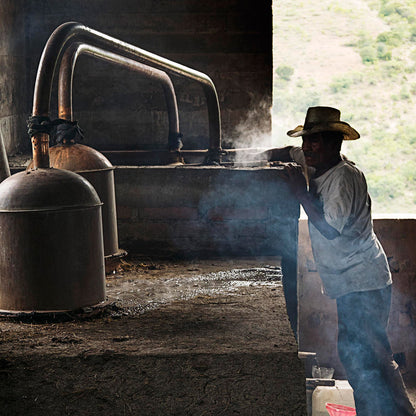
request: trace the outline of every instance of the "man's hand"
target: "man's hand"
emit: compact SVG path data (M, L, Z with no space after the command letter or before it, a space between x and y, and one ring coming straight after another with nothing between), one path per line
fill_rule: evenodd
M287 182L292 193L299 199L307 193L307 187L306 180L303 174L301 166L295 163L286 163L284 170L284 177Z
M294 163L287 163L284 168L285 178L291 191L302 205L307 215L309 220L319 231L323 236L329 240L332 240L341 234L326 221L323 210L316 205L316 197L308 192L305 178L303 174L301 166Z

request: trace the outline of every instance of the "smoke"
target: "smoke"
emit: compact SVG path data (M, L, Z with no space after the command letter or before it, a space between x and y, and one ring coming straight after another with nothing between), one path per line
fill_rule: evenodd
M304 113L300 114L296 113L290 113L287 111L278 111L278 109L273 108L272 126L273 136L275 146L279 147L283 147L288 145L301 146L301 138L292 138L287 135L287 131L288 131L303 123L304 118L304 114L306 114L306 108Z
M272 109L269 101L263 99L255 108L248 110L244 117L231 133L223 138L224 147L238 149L247 149L247 151L236 152L236 157L235 161L238 163L248 163L255 158L255 154L264 150L274 147L271 125Z

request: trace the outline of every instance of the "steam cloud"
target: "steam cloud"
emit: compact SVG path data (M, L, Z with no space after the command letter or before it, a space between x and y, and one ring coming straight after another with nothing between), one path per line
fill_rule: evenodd
M236 152L236 163L244 163L253 160L253 154L277 146L273 142L270 119L272 110L268 101L261 101L256 108L252 109L247 112L244 120L235 127L233 131L228 137L224 137L224 142L228 145L225 147L229 147L237 149L252 149L248 152ZM266 112L270 112L270 118L265 118Z

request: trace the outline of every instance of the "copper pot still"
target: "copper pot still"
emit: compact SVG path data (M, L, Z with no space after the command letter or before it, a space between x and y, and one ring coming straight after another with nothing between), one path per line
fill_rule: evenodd
M42 312L75 310L82 307L96 305L105 299L105 277L102 232L101 201L91 184L80 176L72 172L50 168L40 168L15 174L3 181L0 185L0 310L5 311L20 312L37 311Z
M115 191L114 178L114 167L105 156L96 150L88 146L72 142L65 142L49 148L49 156L51 168L68 170L76 173L85 178L95 189L103 205L102 210L104 253L106 263L110 267L112 262L127 254L125 250L119 249L118 238ZM28 167L31 168L34 162Z

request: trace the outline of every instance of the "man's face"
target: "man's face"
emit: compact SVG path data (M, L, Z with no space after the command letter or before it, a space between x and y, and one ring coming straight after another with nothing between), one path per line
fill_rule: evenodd
M339 152L335 151L333 147L328 144L328 142L323 140L321 133L317 133L309 135L302 136L302 149L305 157L305 161L307 165L316 168L323 167L335 157Z

